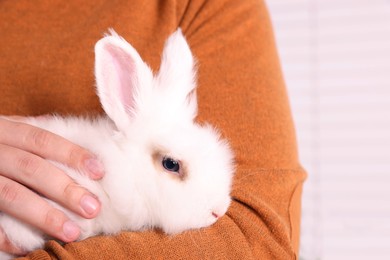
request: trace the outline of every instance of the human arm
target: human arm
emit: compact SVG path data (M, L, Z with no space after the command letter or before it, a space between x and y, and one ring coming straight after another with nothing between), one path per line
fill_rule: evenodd
M47 244L46 249L34 252L27 257L49 257L86 259L97 258L152 258L158 256L162 258L179 258L184 256L188 258L287 259L296 258L298 253L300 193L305 174L300 167L297 157L294 131L285 88L279 65L268 14L262 1L243 0L199 1L170 1L152 2L145 6L139 1L123 1L122 5L106 3L97 7L83 20L91 33L72 28L75 33L71 36L84 35L77 39L77 46L81 46L83 52L88 53L86 46L91 46L108 27L112 27L134 45L155 70L158 66L163 42L178 26L182 28L199 63L199 120L209 122L218 127L231 143L236 154L237 170L232 191L233 201L227 214L214 225L206 229L190 231L173 237L162 234L157 231L139 232L124 232L117 235L92 238L63 246L53 241ZM78 58L86 58L86 64L77 68L91 67L92 54L84 54L80 52ZM80 112L66 102L54 108L72 112ZM70 94L73 86L61 81ZM88 108L96 109L89 103L78 101ZM81 83L87 73L80 73L78 78ZM50 89L55 98L59 91ZM69 76L76 72L69 69ZM64 28L68 33L72 32L68 27ZM66 47L63 56L66 60ZM78 99L86 98L87 93ZM92 78L88 84L93 85Z

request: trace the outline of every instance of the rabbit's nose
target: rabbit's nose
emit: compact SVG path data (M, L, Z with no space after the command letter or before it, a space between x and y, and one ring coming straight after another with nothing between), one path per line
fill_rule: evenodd
M212 212L212 216L216 217L214 218L219 218L219 215L214 212Z

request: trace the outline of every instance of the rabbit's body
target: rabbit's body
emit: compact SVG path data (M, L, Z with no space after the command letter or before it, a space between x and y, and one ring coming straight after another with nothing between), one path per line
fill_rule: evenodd
M115 134L112 123L108 119L103 117L90 120L86 118L66 118L55 117L42 119L29 118L25 122L53 132L66 138L71 141L80 145L88 149L97 155L105 166L105 169L108 174L100 181L94 181L84 174L66 166L52 162L62 169L78 183L82 186L86 188L98 197L102 205L100 214L95 219L85 219L52 201L46 200L51 204L63 211L80 226L81 230L80 240L98 234L112 234L122 230L139 230L153 225L148 217L147 209L143 205L142 200L143 196L142 192L133 192L137 190L136 178L132 177L139 171L132 166L136 165L137 156L125 158L115 140ZM28 251L42 247L46 239L41 232L30 227L7 215L3 214L0 217L0 223L1 227L10 240L17 245Z
M169 234L177 233L189 229L205 227L212 224L225 213L230 203L230 190L233 171L233 155L226 141L221 140L215 129L207 125L201 126L194 122L197 110L195 90L195 72L193 58L180 29L170 37L165 45L161 67L159 72L155 77L132 46L113 32L98 42L95 46L97 90L101 103L108 117L100 117L93 119L73 117L64 118L59 116L31 118L26 119L28 123L58 134L96 154L105 167L105 178L95 182L81 173L62 165L55 163L78 183L89 190L98 197L102 205L101 213L95 219L85 219L65 209L53 202L49 202L62 210L81 227L81 239L100 234L111 234L124 230L139 230L156 227ZM41 247L47 238L40 232L2 213L0 217L0 226L11 242L28 251Z
M62 169L79 184L86 188L99 198L102 208L100 213L95 219L85 219L57 205L56 206L67 212L68 215L72 215L72 219L77 219L77 223L81 225L82 230L80 239L102 233L108 234L117 232L122 229L138 230L149 225L147 216L149 215L143 205L142 199L146 197L141 193L135 192L137 185L138 177L134 177L141 171L135 167L142 159L137 152L137 146L129 147L131 150L127 155L123 153L120 143L120 137L116 138L116 132L113 124L107 117L100 117L92 119L72 117L73 118L64 118L56 117L41 119L29 118L26 122L62 136L70 141L79 145L91 151L98 157L105 167L106 175L102 180L96 181L92 180L84 174L66 166L54 162L58 167ZM131 209L137 209L137 212L132 211ZM51 202L54 206L57 203Z

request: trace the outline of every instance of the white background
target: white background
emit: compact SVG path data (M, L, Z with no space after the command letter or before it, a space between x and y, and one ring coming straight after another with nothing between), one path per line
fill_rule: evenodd
M304 187L301 244L301 259L347 259L390 259L390 0L267 0L275 31L280 56L289 94L297 131L301 160L310 175Z

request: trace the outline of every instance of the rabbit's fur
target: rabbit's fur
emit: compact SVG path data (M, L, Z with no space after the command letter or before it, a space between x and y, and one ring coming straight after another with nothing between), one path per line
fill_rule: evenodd
M102 180L94 181L80 173L63 165L55 163L81 185L85 187L98 197L102 205L101 213L95 219L84 219L53 202L49 202L62 210L82 228L81 239L100 234L112 234L122 230L142 230L146 228L159 228L170 235L189 229L205 227L214 223L218 216L224 215L230 203L230 192L233 173L233 154L227 142L221 139L217 131L209 125L200 125L194 122L197 113L195 61L180 28L165 43L160 71L155 76L132 46L113 31L97 42L95 49L95 71L98 96L107 116L93 119L70 117L27 118L27 123L52 131L94 152L104 164L106 174ZM47 238L39 231L5 214L0 214L0 225L11 242L28 251L42 247ZM172 158L180 162L180 170L176 172L164 169L162 162L166 158Z

